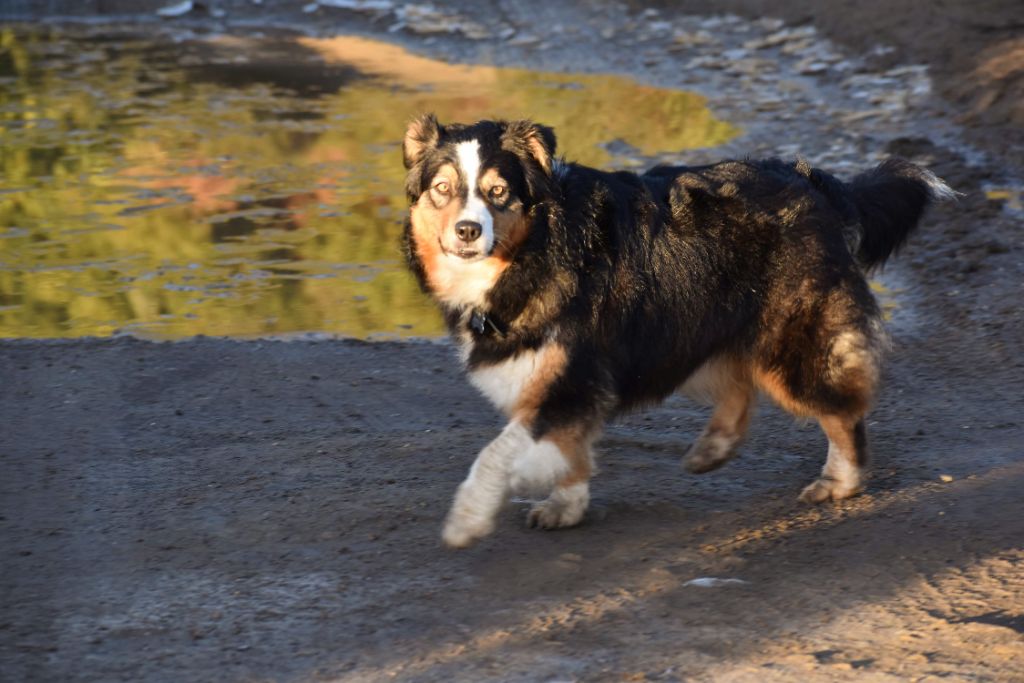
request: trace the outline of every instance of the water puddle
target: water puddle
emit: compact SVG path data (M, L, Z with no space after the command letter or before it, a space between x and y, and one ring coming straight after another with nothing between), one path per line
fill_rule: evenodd
M880 279L876 278L870 280L869 283L871 289L877 299L882 312L883 319L887 322L891 322L896 312L901 308L897 296L905 291L905 289L893 287L887 284Z
M920 333L921 320L919 314L919 310L915 304L916 299L915 288L907 278L906 273L898 265L892 264L874 273L869 281L869 285L877 300L881 310L886 329L890 334L898 336L902 335L911 336Z
M405 206L399 142L408 118L432 110L443 120L532 117L556 127L562 153L589 164L620 167L640 164L644 156L721 144L736 134L736 128L713 117L700 95L645 86L621 77L453 65L418 57L394 46L356 38L313 39L155 38L110 31L72 32L6 27L0 39L0 337L61 337L126 333L155 338L176 338L200 334L242 336L318 332L355 336L428 336L441 333L439 318L405 271L397 248Z
M1013 215L1020 215L1024 214L1024 189L1017 187L1002 186L997 188L993 186L984 190L985 197L991 201L996 201L1002 203L1005 209Z

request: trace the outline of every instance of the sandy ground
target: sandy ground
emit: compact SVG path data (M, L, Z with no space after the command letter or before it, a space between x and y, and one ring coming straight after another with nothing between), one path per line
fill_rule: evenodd
M545 533L524 528L525 502L510 504L495 535L467 552L443 551L437 533L451 495L478 450L500 429L500 419L462 379L451 346L438 343L195 340L160 344L127 339L61 342L9 341L0 344L0 536L0 681L380 681L591 681L650 680L787 681L1024 680L1024 514L1024 319L1021 315L1024 233L1020 218L984 196L985 182L1006 182L1007 145L990 145L1001 124L980 114L966 128L941 131L932 124L956 105L954 97L921 108L917 135L886 139L868 131L868 141L927 162L965 196L933 213L887 277L901 289L884 389L870 420L876 473L864 496L814 509L796 503L796 495L821 467L826 446L819 432L764 404L742 457L715 474L698 477L682 472L678 460L708 412L679 398L610 426L602 443L592 511L577 529ZM472 58L483 48L451 38L422 45L426 52ZM839 35L859 17L838 3L815 22ZM955 26L900 46L907 59L926 59L935 36L956 40ZM523 12L571 12L540 5L499 3L501 21L518 22ZM494 58L531 66L563 59L523 48ZM828 134L793 128L811 156L829 148ZM936 62L940 94L971 70ZM338 16L365 34L387 30L362 16ZM984 18L1013 27L1012 7L1004 2ZM690 582L706 577L741 580L711 587ZM411 45L423 39L398 32L394 39ZM642 66L624 59L621 70L639 72Z

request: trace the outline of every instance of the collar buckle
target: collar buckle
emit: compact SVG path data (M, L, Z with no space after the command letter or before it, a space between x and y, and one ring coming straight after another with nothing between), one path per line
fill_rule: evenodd
M485 335L490 330L499 337L504 336L503 332L498 326L493 319L486 314L474 308L470 316L469 325L470 329L479 335Z

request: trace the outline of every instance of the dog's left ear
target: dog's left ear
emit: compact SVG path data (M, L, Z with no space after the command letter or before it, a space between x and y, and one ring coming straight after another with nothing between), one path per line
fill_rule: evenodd
M524 152L535 159L545 172L550 175L552 167L552 162L556 148L556 136L550 127L524 120L508 122L502 137L502 147L513 151Z

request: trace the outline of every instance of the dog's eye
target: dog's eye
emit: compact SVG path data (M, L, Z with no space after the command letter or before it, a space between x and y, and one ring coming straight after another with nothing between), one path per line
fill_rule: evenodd
M489 194L491 198L495 199L499 199L505 196L507 192L507 188L502 185L495 185L489 190Z
M440 194L445 195L449 194L450 190L450 184L446 181L441 181L434 185L433 189Z

